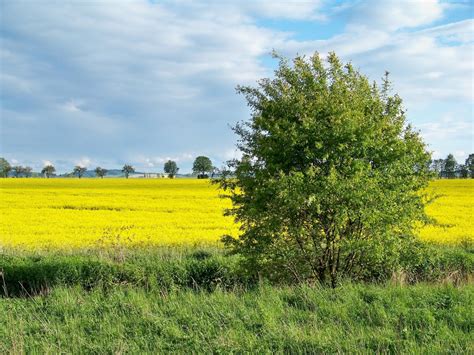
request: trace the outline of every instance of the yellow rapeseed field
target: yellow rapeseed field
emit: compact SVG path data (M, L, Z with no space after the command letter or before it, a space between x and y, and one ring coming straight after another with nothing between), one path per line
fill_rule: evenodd
M420 233L420 237L424 240L445 243L459 243L463 241L474 242L474 179L464 179L448 180L445 179L433 181L430 185L429 192L438 197L434 202L425 208L429 216L434 218L436 223L424 227Z
M185 244L216 243L223 234L237 235L238 230L231 218L222 216L224 208L229 207L230 201L219 199L217 188L205 180L185 179L36 179L11 179L0 179L0 248L17 247L27 249L68 249L127 244ZM442 196L428 208L429 214L437 219L440 224L426 227L419 234L425 240L452 243L474 239L474 224L472 220L474 200L474 180L440 180L432 183L429 190Z
M230 205L230 201L218 198L217 187L204 180L190 179L79 179L10 179L0 179L0 218L0 245L6 247L68 249L126 243L131 244L151 243L156 244L188 244L217 242L221 235L235 233L237 229L230 218L222 215L223 210Z

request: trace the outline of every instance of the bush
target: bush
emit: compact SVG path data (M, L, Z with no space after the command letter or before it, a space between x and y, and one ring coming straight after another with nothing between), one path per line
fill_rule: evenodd
M242 158L231 161L219 182L233 203L233 208L228 211L241 225L241 235L237 238L227 237L223 239L233 252L243 255L245 268L275 280L296 282L316 280L323 283L329 282L334 287L339 279L346 277L361 279L373 278L384 279L400 266L400 254L414 239L413 225L426 220L423 203L426 197L420 191L426 187L431 177L428 167L430 156L419 134L407 125L401 98L397 95L389 96L390 84L386 75L380 89L349 64L343 65L334 53L329 55L327 68L316 53L309 59L297 57L292 66L282 58L274 79L262 79L257 87L239 87L238 92L244 95L253 112L250 122L238 124L234 129L238 136Z

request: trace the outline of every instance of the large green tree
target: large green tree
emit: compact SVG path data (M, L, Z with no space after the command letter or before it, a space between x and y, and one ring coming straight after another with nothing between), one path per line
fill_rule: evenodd
M8 175L12 168L8 161L5 158L1 157L0 158L0 176L3 177L8 177Z
M168 160L164 165L164 171L167 175L168 173L169 178L174 178L178 172L179 170L179 169L176 162L171 160Z
M381 86L372 83L349 63L344 65L334 53L329 54L326 66L317 53L309 58L299 57L290 62L282 57L273 79L261 79L257 87L239 86L237 92L244 95L252 111L251 120L236 125L234 129L239 139L238 147L242 153L242 158L230 161L228 169L219 181L234 205L228 212L240 225L240 235L236 238L228 236L222 239L234 252L241 254L247 269L276 279L290 281L317 280L335 285L341 276L363 278L385 276L397 267L400 253L414 238L414 225L425 220L423 191L433 174L429 170L430 155L418 132L407 124L401 98L391 94L387 72Z
M207 174L211 173L213 169L212 161L207 157L205 156L198 156L195 160L193 164L193 173L198 175L198 178L203 178L208 176Z

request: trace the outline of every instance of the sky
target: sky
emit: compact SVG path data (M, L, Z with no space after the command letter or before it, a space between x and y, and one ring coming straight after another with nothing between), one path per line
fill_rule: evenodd
M367 1L281 0L142 1L106 0L101 1L19 0L0 0L0 153L13 165L28 165L39 171L45 164L53 163L59 172L71 171L74 166L119 168L128 162L141 171L162 172L165 160L176 160L182 174L190 172L194 158L199 155L208 155L217 167L239 154L235 149L236 137L230 127L239 121L249 119L250 113L243 98L235 93L236 85L254 85L258 79L272 76L277 64L271 56L272 50L291 58L298 54L309 55L317 51L323 56L332 50L345 61L349 61L372 80L380 80L386 70L390 71L394 89L404 100L408 121L418 128L436 159L452 152L460 163L474 150L473 111L474 8L472 1L402 0Z

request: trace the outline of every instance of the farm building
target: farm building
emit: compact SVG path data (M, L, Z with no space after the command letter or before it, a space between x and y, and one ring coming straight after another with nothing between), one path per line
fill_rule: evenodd
M139 172L141 173L136 173L130 174L129 178L165 178L166 176L165 174L161 173L143 172Z

